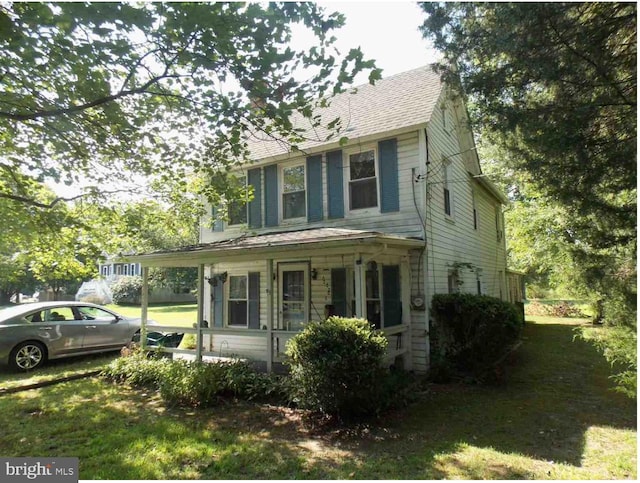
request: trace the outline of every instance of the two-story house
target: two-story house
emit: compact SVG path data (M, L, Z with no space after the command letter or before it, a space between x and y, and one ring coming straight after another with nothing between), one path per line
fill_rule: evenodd
M135 257L144 266L199 266L203 281L199 301L200 320L207 322L202 330L205 355L235 355L266 362L268 367L282 359L287 341L311 320L320 320L331 314L366 318L389 337L388 359L417 372L427 371L429 360L429 305L433 293L464 291L485 294L507 299L509 293L502 209L508 201L482 173L462 98L453 96L430 66L395 75L335 97L321 116L328 121L340 116L345 132L327 141L325 132L309 131L308 139L294 152L284 143L271 139L250 139L252 158L237 175L252 187L254 198L246 204L235 202L228 204L228 219L222 221L215 206L201 227L200 245ZM339 141L341 136L349 137L345 145Z

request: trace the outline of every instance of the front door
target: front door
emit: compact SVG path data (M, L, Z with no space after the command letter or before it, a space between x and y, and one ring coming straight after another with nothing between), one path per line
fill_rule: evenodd
M285 330L294 331L298 331L303 328L303 324L309 320L309 265L306 263L286 263L278 265L279 295L279 327Z

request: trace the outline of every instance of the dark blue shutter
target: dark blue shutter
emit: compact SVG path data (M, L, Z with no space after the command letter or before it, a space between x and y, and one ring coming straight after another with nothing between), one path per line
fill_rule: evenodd
M309 222L322 221L323 217L322 194L322 158L321 154L316 156L308 157L306 165L307 187L307 216Z
M398 165L397 152L397 139L392 139L386 140L378 143L379 160L379 168L381 200L381 213L399 211Z
M334 315L345 317L347 314L347 293L346 270L345 268L333 268L331 271L331 288L332 304L334 307Z
M265 226L269 227L278 225L278 207L279 203L277 172L277 165L271 165L264 168L265 186Z
M402 309L400 287L400 275L399 266L395 265L384 266L382 267L383 287L383 313L384 327L388 327L402 324Z
M212 206L211 217L212 215L212 231L216 232L220 232L224 231L224 223L221 219L217 219L218 211L218 206Z
M214 285L212 286L213 296L213 327L223 327L224 325L223 321L224 301L223 299L224 295L224 285L218 274L213 274L214 281Z
M260 329L260 324L259 302L260 294L260 272L249 272L248 277L248 329Z
M343 171L342 150L327 153L327 188L328 210L328 218L344 218L344 196Z
M249 228L260 228L262 225L262 209L261 205L262 201L262 189L261 168L256 168L254 169L248 170L248 184L253 187L253 198L249 203L249 210L248 214L249 220Z

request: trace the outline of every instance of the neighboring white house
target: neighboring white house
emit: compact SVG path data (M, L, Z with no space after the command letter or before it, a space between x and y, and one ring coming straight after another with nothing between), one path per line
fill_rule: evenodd
M98 269L100 276L108 282L112 282L116 280L121 276L140 276L142 273L142 269L140 263L123 261L122 259L108 258L104 261L98 264Z
M266 139L250 139L252 159L238 175L253 187L254 199L245 206L233 204L228 221L216 220L217 209L202 224L199 246L135 256L142 266L200 266L204 280L200 304L200 320L207 320L204 338L204 354L241 356L271 363L282 361L286 342L309 322L333 314L367 318L389 337L389 361L401 358L405 368L424 373L429 365L429 305L433 294L457 291L480 293L506 299L516 290L507 285L515 276L507 277L503 213L507 198L482 174L464 104L441 83L439 75L427 66L359 87L355 93L339 94L322 114L325 122L340 116L345 131L327 142L325 132L312 131L315 138L299 145L300 151L291 152L284 143ZM347 144L338 143L341 136L348 136Z

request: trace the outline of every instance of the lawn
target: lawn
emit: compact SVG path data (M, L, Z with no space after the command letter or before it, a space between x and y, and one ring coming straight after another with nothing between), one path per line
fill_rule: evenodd
M219 407L193 410L164 407L157 395L90 379L0 397L0 423L3 429L0 452L4 456L79 456L81 479L637 479L636 402L612 391L609 366L591 345L573 338L575 327L585 321L531 316L515 364L507 369L507 384L495 387L452 385L429 385L412 405L368 425L341 429L309 428L300 411L272 406L230 402Z
M148 318L164 325L191 327L197 323L197 304L153 304L148 306ZM141 317L141 310L140 306L117 305L112 304L107 307L122 315L132 317Z

